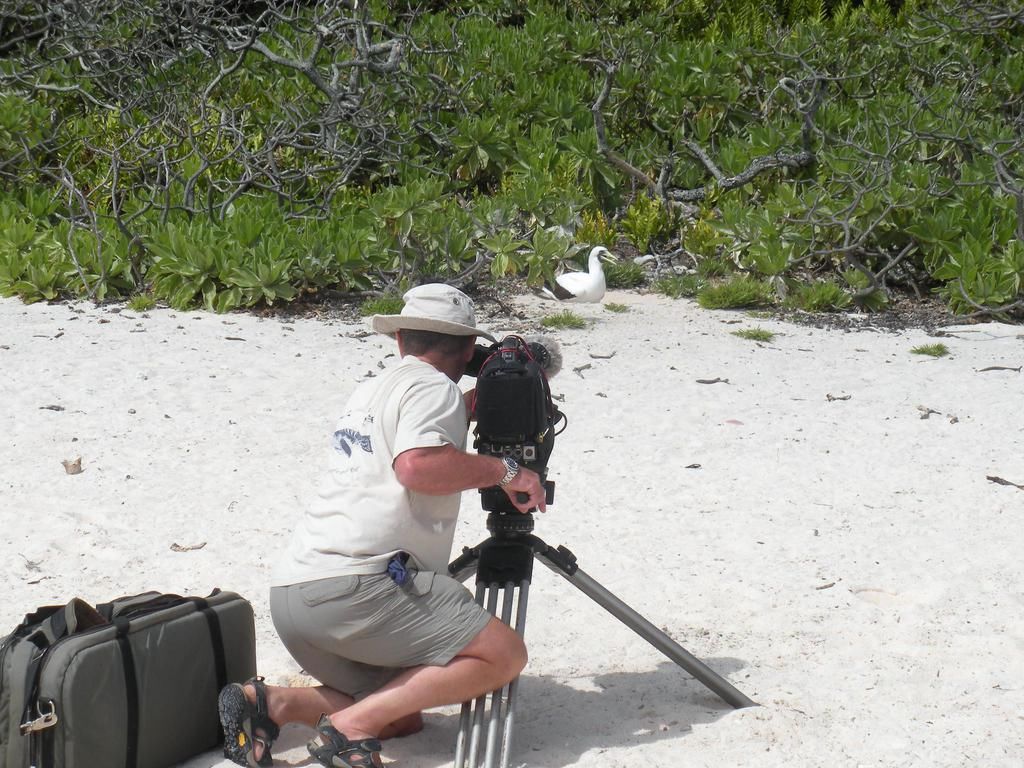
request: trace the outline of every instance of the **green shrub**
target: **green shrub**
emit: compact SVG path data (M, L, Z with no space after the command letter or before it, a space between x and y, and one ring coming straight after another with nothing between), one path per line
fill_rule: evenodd
M647 253L653 241L663 238L671 231L674 221L672 213L659 201L645 194L637 196L627 209L621 223L621 227L631 241L641 253Z
M20 297L25 303L55 300L67 287L65 273L74 267L42 249L33 249L32 251L20 254L0 254L0 295Z
M551 231L538 227L534 231L530 244L532 251L526 256L527 278L527 284L536 285L553 278L555 265L577 256L579 252L578 247L556 230Z
M604 265L603 269L606 277L606 283L609 288L625 289L634 288L643 285L646 280L646 272L642 266L630 261L621 261Z
M519 272L524 266L526 259L522 252L530 244L525 240L517 238L507 229L500 229L496 234L479 238L479 244L484 247L491 256L490 271L493 277L498 278Z
M630 307L624 304L613 302L606 302L603 306L606 311L617 313L625 313L630 311Z
M868 277L858 270L854 269L849 269L843 272L843 276L847 283L853 289L854 293L851 297L851 301L860 309L871 312L882 311L888 306L888 297L884 291L878 288L866 291L870 284Z
M499 116L494 115L484 118L474 117L461 120L452 138L453 153L448 160L450 176L471 187L486 191L495 189L513 157L513 150L506 134L508 124L503 120L499 127Z
M700 218L689 223L683 231L682 240L683 246L691 253L701 258L702 261L716 256L720 247L725 244L725 238L706 218Z
M616 233L614 225L599 211L594 212L583 211L581 215L581 221L575 232L575 239L580 242L609 247L613 246L616 240Z
M0 292L35 301L71 295L101 299L133 296L150 284L153 298L181 307L202 305L218 311L286 301L325 289L362 290L459 274L521 276L534 285L575 253L572 242L612 244L620 233L645 252L684 249L698 261L698 278L668 279L658 290L687 296L732 273L732 263L769 282L776 300L795 295L812 311L847 307L837 288L795 288L800 273L845 279L852 302L865 309L883 309L888 297L851 263L896 285L930 283L955 312L1024 318L1024 253L1013 186L1024 80L1024 56L1011 45L1016 27L984 23L984 8L890 0L789 0L779 3L648 0L524 4L499 0L405 15L416 3L371 4L372 23L407 23L408 55L390 73L358 70L359 119L341 119L307 73L284 69L254 49L240 61L224 49L219 31L192 48L184 26L175 41L204 55L166 57L147 44L171 16L152 17L140 3L99 23L70 11L48 33L47 46L11 45L0 67ZM314 6L298 2L289 18L266 18L265 40L276 55L305 56L315 48ZM620 63L603 110L607 143L622 163L599 150L592 106L602 75L588 63L614 50ZM55 67L52 51L75 50L79 35L101 43L115 69L66 57ZM344 33L309 64L330 81L329 65L349 56ZM694 218L686 224L649 189L661 185ZM814 163L800 168L770 166L806 148ZM612 287L640 285L638 274L625 265ZM223 78L204 104L192 84ZM140 50L130 30L145 29ZM304 139L285 136L292 125ZM221 121L239 115L228 131Z
M706 280L698 274L685 274L666 277L657 280L654 286L655 290L674 299L685 297L694 297L706 286Z
M153 297L167 301L174 309L187 309L200 304L209 311L224 312L261 303L270 305L279 300L288 301L294 299L298 292L292 283L293 258L286 254L288 233L278 230L273 236L259 235L250 248L240 248L233 235L224 228L195 219L180 227L170 224L150 235L149 246L158 257L146 275L152 282Z
M851 303L851 297L838 283L832 280L825 280L799 285L796 289L787 299L786 306L799 308L809 312L832 312L848 308Z
M696 269L698 275L705 279L710 279L722 277L735 272L735 265L729 259L722 257L708 257L698 261Z
M935 270L934 275L947 281L940 290L940 294L945 298L954 312L961 314L973 312L983 307L997 307L1013 303L1024 294L1024 243L1016 240L1008 243L1000 253L987 236L978 237L969 234L949 248L947 261Z
M718 284L708 285L701 289L697 295L698 304L705 309L734 309L738 308L771 306L774 302L774 294L772 287L768 284L746 276L739 276Z

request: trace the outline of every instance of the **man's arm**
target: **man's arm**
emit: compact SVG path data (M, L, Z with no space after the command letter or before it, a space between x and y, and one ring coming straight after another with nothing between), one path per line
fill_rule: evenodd
M506 473L506 467L500 458L461 451L450 445L435 447L417 448L404 451L395 458L393 465L398 481L409 490L430 495L443 495L461 492L465 490L496 486ZM545 512L545 492L537 473L522 467L518 474L504 489L515 506L523 513L535 507ZM528 495L528 501L519 501L517 493Z

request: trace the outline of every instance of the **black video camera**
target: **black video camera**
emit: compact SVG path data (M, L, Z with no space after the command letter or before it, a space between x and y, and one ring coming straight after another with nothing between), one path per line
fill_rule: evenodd
M467 375L476 376L474 412L477 423L474 446L479 454L501 457L508 456L540 475L546 490L546 503L553 503L554 483L546 480L547 463L554 446L555 426L566 417L554 406L548 384L548 370L554 375L559 352L539 342L528 342L518 336L509 336L490 347L478 345L473 359L467 368ZM488 512L519 513L504 491L497 487L481 489L482 508Z

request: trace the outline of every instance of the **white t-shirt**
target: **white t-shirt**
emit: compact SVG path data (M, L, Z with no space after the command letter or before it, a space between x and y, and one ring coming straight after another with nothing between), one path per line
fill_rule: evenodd
M400 484L392 467L395 457L409 449L450 445L464 451L468 432L467 416L461 391L444 373L413 356L407 356L380 376L359 386L352 395L331 438L327 470L314 499L296 527L287 550L272 579L274 585L283 586L337 575L383 573L389 560L398 550L411 554L416 568L446 573L462 494L428 495L410 491Z

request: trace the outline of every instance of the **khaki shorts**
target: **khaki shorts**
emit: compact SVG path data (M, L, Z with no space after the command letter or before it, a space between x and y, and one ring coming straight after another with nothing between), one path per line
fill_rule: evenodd
M492 615L476 603L468 589L449 576L421 570L407 585L399 586L386 574L340 576L271 589L270 606L273 623L286 649L305 671L323 684L358 699L374 692L405 668L424 665L443 666L456 656L488 623Z

